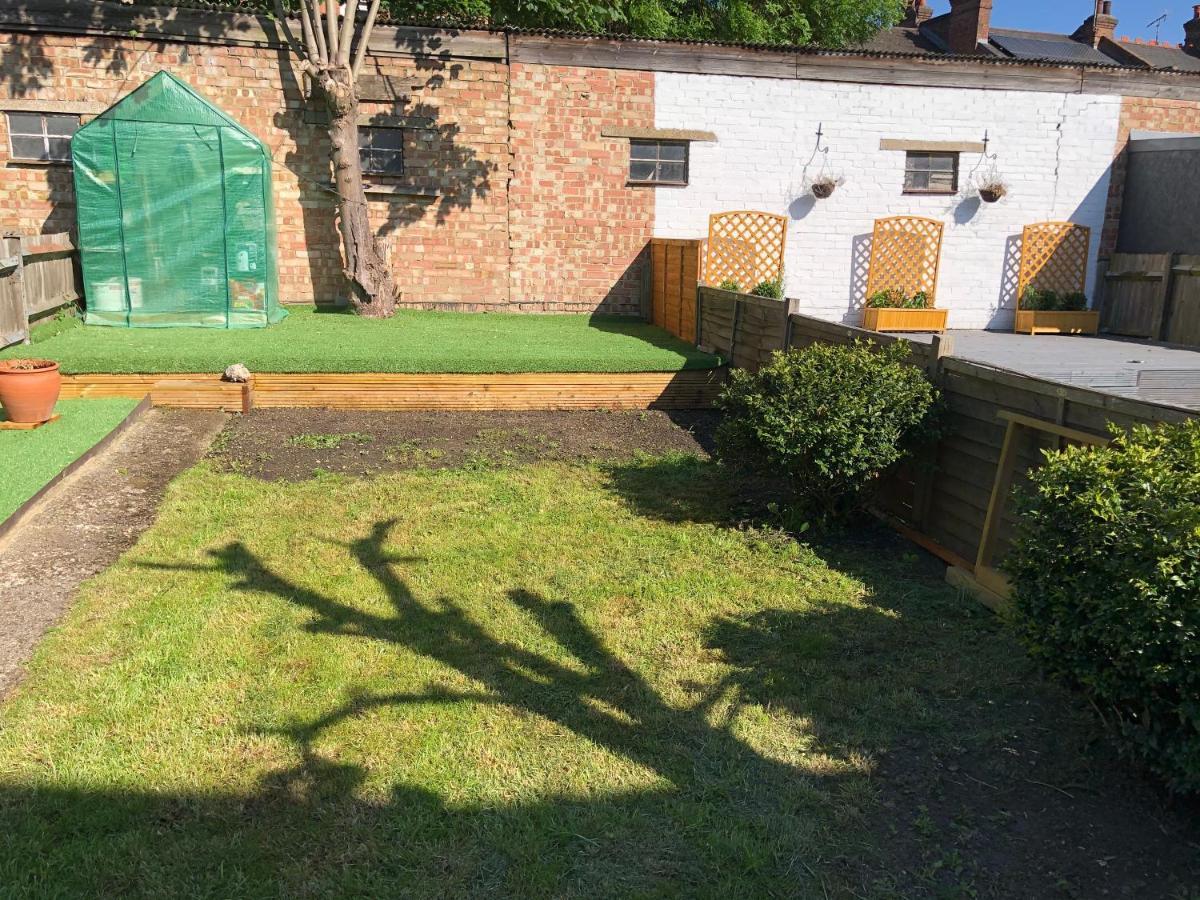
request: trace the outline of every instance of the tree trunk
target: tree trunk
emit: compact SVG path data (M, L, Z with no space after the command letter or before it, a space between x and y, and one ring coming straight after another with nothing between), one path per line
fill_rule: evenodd
M349 286L349 302L358 315L375 318L387 318L396 311L397 291L389 265L370 224L362 177L357 120L358 102L350 72L343 68L330 68L320 72L316 81L330 116L329 133L335 185L339 200L339 227L342 237L345 275Z

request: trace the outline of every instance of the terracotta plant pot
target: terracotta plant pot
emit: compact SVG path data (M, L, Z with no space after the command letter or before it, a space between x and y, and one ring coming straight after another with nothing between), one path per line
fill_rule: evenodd
M1006 194L1006 189L1002 188L981 188L979 192L981 199L987 203L995 203L1002 199Z
M811 188L813 195L818 199L826 199L833 195L836 188L836 184L832 182L819 182L813 184Z
M9 421L28 424L48 421L51 417L61 389L61 377L58 364L50 360L30 359L0 360L0 400Z

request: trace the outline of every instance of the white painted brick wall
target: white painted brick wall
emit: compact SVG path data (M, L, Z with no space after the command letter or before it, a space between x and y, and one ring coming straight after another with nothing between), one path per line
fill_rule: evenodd
M1025 223L1067 219L1093 228L1089 273L1094 273L1122 104L1117 96L864 85L725 76L660 73L656 75L656 126L712 130L718 143L692 143L688 187L656 189L656 237L704 237L709 213L738 209L759 209L789 215L785 292L806 312L832 320L856 323L861 319L862 283L852 284L852 258L856 244L863 250L875 217L909 214L938 218L946 223L938 305L950 309L950 328L1011 328L1015 295L1003 289L1006 254ZM903 195L904 152L880 150L880 139L982 141L986 130L1010 193L997 205L982 204L969 184L972 168L987 169L978 154L962 154L958 197ZM819 156L811 165L818 125L823 124L831 169L847 178L831 199L818 202L806 194L805 184L820 168Z

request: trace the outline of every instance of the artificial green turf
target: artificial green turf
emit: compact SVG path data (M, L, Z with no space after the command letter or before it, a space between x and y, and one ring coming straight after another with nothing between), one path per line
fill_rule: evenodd
M556 315L482 314L403 310L385 321L365 320L347 313L318 312L310 308L291 308L289 318L269 328L237 330L191 328L129 329L79 325L37 342L37 355L58 361L66 373L212 373L234 363L244 363L254 372L516 373L531 372L666 372L714 366L717 360L652 325L626 318ZM29 354L29 347L0 351L0 357Z
M62 418L34 430L0 430L0 465L4 474L0 480L0 522L6 518L68 465L77 459L114 429L139 402L133 399L118 398L89 400L61 400L55 408Z

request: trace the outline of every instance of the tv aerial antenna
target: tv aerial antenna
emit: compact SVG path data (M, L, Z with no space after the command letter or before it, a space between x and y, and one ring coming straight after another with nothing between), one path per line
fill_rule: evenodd
M1154 41L1157 43L1160 37L1162 25L1168 20L1169 16L1168 12L1164 12L1164 13L1147 24L1146 28L1154 28Z

